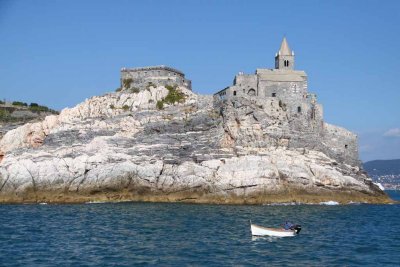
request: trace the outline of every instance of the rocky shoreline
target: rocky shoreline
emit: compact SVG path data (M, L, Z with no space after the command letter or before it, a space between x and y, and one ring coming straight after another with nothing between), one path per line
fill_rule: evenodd
M327 201L335 201L345 204L351 202L380 203L392 203L389 197L377 187L359 166L344 162L332 152L328 151L325 144L310 140L305 147L299 147L302 136L298 124L292 122L274 99L268 99L261 102L240 98L222 108L214 105L212 97L198 95L184 88L177 88L185 96L183 101L165 104L162 109L157 109L157 103L167 97L172 91L160 86L147 88L134 93L119 92L89 99L73 108L63 110L59 116L49 116L39 123L29 123L7 132L0 142L0 153L3 157L0 162L0 203L83 203L93 201L134 201L230 204L257 204L293 202L302 203L317 203Z
M347 192L316 192L316 193L292 191L282 191L264 195L260 194L250 195L245 197L236 195L228 195L211 197L199 192L192 192L184 194L155 195L151 194L146 194L140 195L134 190L126 190L118 192L100 192L96 193L86 192L75 193L58 191L51 191L29 192L29 190L22 196L17 196L14 194L6 195L2 195L0 199L0 204L38 204L42 203L51 204L72 204L95 203L141 202L155 202L164 203L168 202L181 203L206 204L239 205L283 204L318 204L332 201L343 205L357 203L380 204L391 204L396 203L385 194L379 196L361 193Z

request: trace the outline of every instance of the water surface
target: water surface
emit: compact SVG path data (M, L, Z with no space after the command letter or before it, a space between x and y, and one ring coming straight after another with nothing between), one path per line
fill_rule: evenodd
M343 206L335 205L304 205L270 206L166 204L152 203L118 203L114 204L50 205L0 205L0 266L55 266L91 266L108 265L121 266L144 265L202 265L219 266L242 265L295 266L397 266L400 262L400 205L376 205L356 204ZM268 226L279 226L285 219L302 224L303 228L299 236L288 238L252 238L250 233L249 219L258 224ZM391 196L400 200L400 193L392 190Z

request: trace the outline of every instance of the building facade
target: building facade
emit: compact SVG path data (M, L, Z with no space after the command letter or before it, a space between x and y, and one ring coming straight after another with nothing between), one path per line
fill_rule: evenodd
M258 98L276 97L283 101L289 111L290 114L308 114L313 118L320 116L321 108L317 103L315 94L308 93L307 75L304 71L298 70L294 70L294 65L295 61L294 52L290 50L286 38L284 38L280 48L275 57L275 69L257 69L255 74L245 74L241 72L235 76L233 85L218 92L213 96L222 100L237 96L241 96L245 95Z

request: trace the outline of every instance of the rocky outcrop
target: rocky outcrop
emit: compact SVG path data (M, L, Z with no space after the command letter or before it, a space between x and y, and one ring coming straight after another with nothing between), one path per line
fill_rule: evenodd
M0 167L0 199L5 202L76 202L104 200L183 201L206 203L240 203L299 202L317 202L333 200L345 203L351 201L376 202L389 202L387 196L376 186L357 165L345 164L316 148L297 147L291 143L296 138L291 131L291 122L283 109L275 99L260 101L239 98L233 103L228 103L224 106L214 106L212 97L197 95L184 88L178 89L186 95L183 103L165 104L162 110L157 109L157 103L168 97L170 91L161 86L148 88L137 93L119 92L89 99L73 108L63 110L59 116L50 116L41 122L24 125L7 133L0 141L1 160Z

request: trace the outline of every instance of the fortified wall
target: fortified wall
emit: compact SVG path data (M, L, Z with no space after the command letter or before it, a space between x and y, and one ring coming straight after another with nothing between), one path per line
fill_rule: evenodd
M290 148L307 148L320 151L337 160L343 162L353 165L359 165L358 152L357 136L353 133L343 128L325 123L323 119L323 109L322 105L318 103L316 95L308 92L307 74L303 71L298 70L294 70L295 60L294 52L289 47L285 37L278 52L275 56L275 69L257 69L254 74L245 74L241 72L234 78L233 85L223 89L214 94L214 102L216 106L222 109L229 103L233 103L233 106L240 106L244 98L259 105L268 104L276 108L285 112L286 116L281 123L280 136L281 144Z
M184 73L178 70L164 65L156 66L133 68L121 68L121 89L124 90L133 89L146 88L149 86L153 86L166 85L175 86L173 85L183 86L190 90L191 90L191 81L186 79Z

